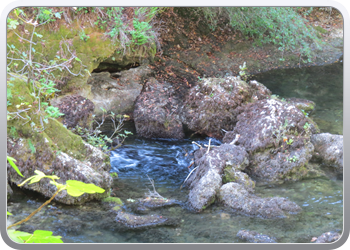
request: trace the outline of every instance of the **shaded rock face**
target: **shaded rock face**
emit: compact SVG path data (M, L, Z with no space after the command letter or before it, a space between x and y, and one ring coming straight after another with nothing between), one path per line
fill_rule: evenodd
M72 155L62 152L55 152L51 150L45 142L35 145L36 149L36 153L31 153L26 144L25 140L21 139L14 141L8 138L7 146L9 154L17 160L17 165L24 176L27 178L34 175L34 170L39 170L43 172L47 175L57 175L60 179L56 182L64 184L66 180L78 180L87 183L92 183L106 190L103 194L84 194L78 197L73 197L67 194L66 190L60 192L54 199L65 204L81 204L89 200L105 198L112 184L112 179L109 174L110 165L106 159L107 156L98 149L84 142L86 158L83 160L78 160ZM37 183L31 184L26 183L23 187L40 193L47 197L51 197L56 191L56 187L50 184L50 180L46 178ZM25 180L16 173L8 163L8 177L11 182L18 185Z
M136 130L138 135L147 138L171 138L180 139L184 138L183 127L178 112L180 104L179 100L175 96L174 90L170 85L160 84L155 78L150 78L145 87L141 95L137 97L135 104L135 108L133 113Z
M247 241L251 243L277 243L275 238L270 236L266 235L253 231L244 230L240 230L237 234L237 238L238 237L243 240Z
M13 191L9 184L7 182L7 200L9 200L13 193Z
M60 112L64 114L62 122L68 128L74 128L78 125L82 127L89 127L92 121L92 115L95 107L92 101L81 96L77 95L72 95L70 96L66 96L58 100L54 105L60 109Z
M337 173L343 173L343 135L335 135L327 133L322 133L320 134L315 134L311 136L311 141L315 148L315 152L313 156L313 161L322 162L323 165L328 166L334 168Z
M282 182L288 180L298 180L307 174L307 163L311 158L314 148L310 141L311 134L318 131L317 125L310 119L303 114L298 108L291 104L279 100L271 99L263 99L250 104L246 105L245 109L237 118L238 121L233 131L226 133L223 143L231 143L238 134L237 144L243 146L249 154L249 160L250 164L246 171L250 176L264 183Z
M252 100L256 100L263 99L269 96L271 93L268 89L261 84L255 81L251 81L249 84L243 81L241 81L239 77L228 76L224 78L207 78L199 81L195 87L191 88L184 102L182 109L182 113L183 123L187 125L190 130L213 137L221 139L223 135L222 129L228 131L232 131L237 121L237 117L243 110L241 106Z
M280 197L266 198L261 198L254 195L248 192L241 184L231 182L222 186L220 189L219 195L221 203L226 206L229 207L236 213L244 215L249 216L261 217L266 219L279 218L284 218L288 216L288 214L295 214L301 211L301 208L295 203L285 198Z
M137 97L141 92L143 84L143 80L152 72L147 66L140 66L140 67L127 70L112 74L108 72L92 73L90 78L88 79L87 84L91 85L91 90L92 96L91 101L95 104L95 109L94 111L97 116L102 115L101 107L108 111L111 111L117 114L122 113L128 113L133 111L134 107L134 103Z

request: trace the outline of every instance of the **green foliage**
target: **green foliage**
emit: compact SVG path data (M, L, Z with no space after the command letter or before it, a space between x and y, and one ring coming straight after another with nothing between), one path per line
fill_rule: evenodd
M115 172L111 172L113 173L110 173L110 176L113 178L117 178L118 176L119 175Z
M130 33L132 37L132 42L138 45L142 45L147 43L153 36L148 33L151 28L152 28L150 24L146 22L140 22L137 20L133 20L134 30L130 31Z
M21 173L20 171L14 162L15 162L17 161L13 158L9 156L7 156L7 160L16 172L22 177L24 177Z
M53 118L57 118L65 114L61 113L60 112L59 108L52 106L48 106L45 110L45 111L48 115L49 117Z
M239 66L240 70L239 74L242 80L246 81L248 80L249 74L247 73L247 69L246 62L244 62L243 65L241 65Z
M34 109L29 103L24 102L16 106L17 111L8 112L12 104L13 94L10 86L7 92L8 101L7 103L8 111L7 119L10 120L15 118L29 121L34 131L41 132L44 130L49 118L57 118L62 115L57 108L50 106L49 101L59 90L55 88L58 74L60 76L62 72L77 76L85 74L84 66L81 61L72 51L68 42L63 39L60 42L60 53L55 54L52 58L43 57L38 50L37 46L45 41L42 35L36 32L37 26L61 18L61 13L54 10L58 8L38 7L40 8L32 7L31 19L28 18L21 8L17 8L9 15L8 22L8 28L17 35L20 41L25 46L18 48L12 44L7 44L8 51L7 56L7 74L12 77L20 75L26 77L28 86L30 86L31 95L37 104ZM40 119L32 119L27 115L31 111ZM73 64L78 64L78 70L74 72L71 69ZM19 31L18 24L23 25L24 33ZM45 109L41 108L45 105Z
M317 37L317 33L311 26L307 25L307 20L302 17L296 10L295 8L289 7L204 7L200 9L207 20L210 28L214 30L218 25L220 18L225 18L230 26L242 33L245 38L253 37L255 45L261 46L259 45L271 43L279 46L279 50L282 52L282 56L281 60L284 60L283 53L288 50L289 51L298 52L306 57L308 61L311 61L311 48L310 43L314 42L318 48L322 41Z
M18 138L18 135L17 131L15 127L11 126L10 128L9 135L13 138Z
M36 153L36 150L33 144L29 138L27 141L30 149L31 149L32 154Z
M308 113L303 110L300 111L306 116L304 117L308 117Z
M286 141L287 145L292 145L294 141L291 137L290 139Z
M79 34L80 40L84 41L85 42L91 38L87 35L86 35L84 30L82 30Z
M296 156L292 156L294 157L290 157L288 158L287 156L287 161L291 162L295 162L298 161L298 157Z
M104 15L100 15L95 23L99 28L107 30L106 34L114 40L118 40L119 44L123 49L125 54L127 48L133 50L135 46L140 46L148 44L156 43L156 37L155 33L152 29L152 25L149 23L154 19L155 15L164 10L164 8L156 7L134 7L134 16L132 21L133 29L127 28L129 25L129 20L127 16L123 13L124 7L104 7L106 8L98 7L99 11L96 11L96 13L104 13Z
M93 194L94 193L103 193L105 190L93 184L88 184L75 180L67 180L66 183L66 189L68 194L74 197L76 197L80 196L85 193Z
M62 239L61 241L61 236L52 236L53 233L51 231L37 230L33 232L33 234L28 233L15 230L11 229L7 231L9 236L14 242L21 243L63 243Z
M62 12L54 12L52 8L42 7L38 7L38 13L37 17L38 19L41 23L52 22L56 21L56 18L61 19L61 16Z

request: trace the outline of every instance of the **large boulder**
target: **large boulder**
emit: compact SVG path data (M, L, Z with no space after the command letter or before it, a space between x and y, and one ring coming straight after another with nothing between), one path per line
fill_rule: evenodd
M54 200L67 204L80 204L93 199L101 199L107 196L111 187L112 179L109 173L110 167L109 156L98 149L84 142L80 136L74 134L70 131L61 123L57 120L52 118L47 118L47 123L43 123L44 128L40 128L40 116L47 115L37 110L34 98L30 94L26 79L14 78L9 81L12 85L12 91L17 94L11 100L12 105L7 108L11 112L16 112L16 106L22 102L26 102L28 106L28 110L22 117L29 117L29 122L19 121L15 118L8 121L7 154L17 160L16 164L24 177L19 176L15 170L8 164L7 167L8 181L17 185L21 183L27 178L33 176L35 170L39 170L48 175L57 175L60 179L56 181L65 185L65 180L78 180L87 183L92 183L106 190L101 194L84 194L78 197L73 197L67 194L66 190L59 193ZM29 189L40 193L49 198L56 192L57 188L49 183L50 181L47 177L37 183L31 184L26 183L22 188Z
M151 69L147 66L139 66L141 67L120 71L122 72L112 74L108 72L92 73L90 78L88 79L87 84L91 86L91 96L90 100L94 103L95 107L94 113L98 116L101 116L103 112L101 108L105 109L107 112L112 110L115 114L124 113L131 113L134 109L134 104L137 97L140 94L143 87L143 82L151 72Z
M150 78L148 82L146 83L141 95L136 98L135 107L133 115L137 134L146 138L173 138L180 139L184 138L183 127L179 115L179 101L175 96L174 88L170 85L161 84L154 78Z
M73 155L67 152L59 152L51 149L49 140L35 144L35 154L31 151L28 140L22 139L14 140L8 139L7 146L9 155L17 160L16 164L23 175L27 178L34 175L34 170L39 170L48 175L55 175L59 177L58 183L64 184L68 180L78 180L87 183L92 183L106 190L101 194L84 194L78 197L69 196L66 190L60 192L54 199L60 202L67 204L80 204L95 199L101 199L107 196L112 183L112 179L109 174L110 166L107 155L103 153L98 149L86 143L82 142L82 152L84 159ZM40 193L49 198L56 192L56 187L50 184L50 180L44 177L40 182L32 184L27 183L21 188L29 189ZM21 177L8 165L8 177L11 182L17 185L26 180Z
M247 103L257 100L264 99L271 95L271 92L263 85L255 81L251 81L247 83L238 77L230 76L223 78L205 78L199 81L195 87L191 88L185 99L182 109L183 123L187 125L190 130L213 137L221 139L223 136L223 130L232 131L237 121L237 117L243 110L242 106Z
M337 173L343 173L343 135L335 135L327 133L322 133L320 134L315 134L311 136L311 142L314 146L315 150L313 157L313 161L314 160L321 163L322 165L327 166L334 168Z
M281 183L288 180L298 180L307 175L309 171L308 167L308 163L312 156L314 147L310 141L311 134L318 132L318 128L316 124L295 106L287 102L275 99L263 99L246 105L245 110L237 118L237 122L233 131L226 133L223 142L230 143L238 137L237 144L243 146L249 154L249 160L250 164L246 171L249 175L262 183Z

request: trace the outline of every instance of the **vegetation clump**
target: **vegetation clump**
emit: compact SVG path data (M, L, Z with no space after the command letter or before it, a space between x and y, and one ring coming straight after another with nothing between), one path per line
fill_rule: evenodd
M289 7L203 7L196 11L200 13L208 20L209 27L213 30L219 26L219 21L223 19L230 26L236 30L240 31L245 38L248 39L252 38L257 46L270 43L277 45L282 54L281 60L284 60L283 55L285 51L290 51L297 52L309 62L311 62L311 53L313 44L319 49L322 42L318 35L317 31L313 27L309 25L307 20L302 17L298 12L299 8ZM307 15L312 11L311 7L302 14Z

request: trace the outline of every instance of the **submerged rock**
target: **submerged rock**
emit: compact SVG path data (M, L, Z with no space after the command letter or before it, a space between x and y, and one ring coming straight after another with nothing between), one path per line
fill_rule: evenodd
M139 199L138 203L142 206L148 208L155 208L171 206L178 205L179 203L180 202L174 199L161 198L157 198L147 197L148 198L140 199Z
M142 93L136 98L134 113L133 113L136 130L138 135L147 138L171 138L180 139L184 138L184 135L182 123L178 113L179 102L175 96L175 93L173 89L170 85L165 85L161 84L154 78L150 78L146 84Z
M241 184L231 182L221 186L219 194L219 198L222 204L232 209L236 213L248 216L252 216L261 217L266 219L279 218L283 218L288 217L288 214L295 214L301 211L301 209L296 203L292 202L285 198L280 197L266 198L261 198L248 192Z
M251 243L277 243L275 238L270 236L266 235L253 231L244 230L240 230L237 234L237 238L238 237L243 240L245 240Z
M341 236L339 233L331 231L332 232L328 232L324 233L316 239L315 243L329 243L337 241Z
M162 226L175 226L179 224L180 223L176 219L172 219L164 217L160 215L155 215L157 214L139 216L128 213L127 212L119 211L115 219L116 222L120 223L129 229L145 229L153 227Z
M315 152L313 156L313 160L317 161L322 162L322 165L326 166L333 167L337 173L343 173L343 135L335 135L327 133L322 133L320 134L316 134L312 135L311 140L315 148Z

